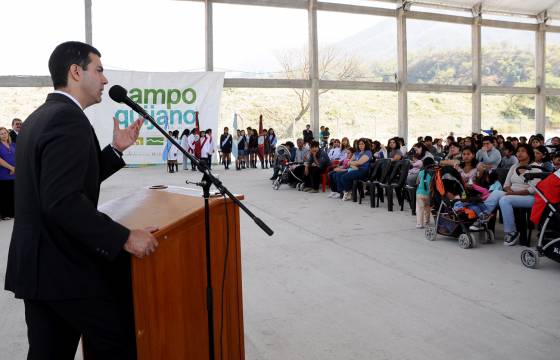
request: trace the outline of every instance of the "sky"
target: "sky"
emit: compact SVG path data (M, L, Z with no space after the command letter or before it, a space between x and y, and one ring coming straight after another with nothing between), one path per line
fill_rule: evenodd
M165 0L92 0L93 45L101 51L103 65L108 69L146 71L204 71L205 63L204 3L200 2ZM278 58L286 50L302 50L306 47L308 39L307 10L225 4L214 4L214 71L236 72L235 77L267 77L281 70ZM84 8L83 0L1 0L0 8L0 50L0 75L48 75L47 63L49 55L57 44L70 40L85 41ZM384 17L318 11L318 37L320 46L339 42L388 19ZM395 5L363 0L325 0L335 2L388 7ZM560 34L548 34L548 42L560 43ZM470 34L467 30L460 40L470 46ZM409 28L414 33L408 35L412 39L417 32L412 21ZM505 32L509 30L484 28L484 33L491 31ZM517 32L511 30L513 38Z
M100 50L105 67L112 69L146 71L204 71L204 4L199 2L161 0L92 0L93 45ZM307 11L303 10L224 4L214 4L214 70L249 72L273 72L279 70L273 66L278 53L285 49L301 49L307 45ZM0 33L9 35L0 37L0 75L48 75L47 63L49 55L57 44L70 40L85 41L84 6L82 0L1 0L0 8ZM320 43L336 42L374 25L383 18L360 15L320 12L318 21ZM359 0L346 0L346 2L362 2Z

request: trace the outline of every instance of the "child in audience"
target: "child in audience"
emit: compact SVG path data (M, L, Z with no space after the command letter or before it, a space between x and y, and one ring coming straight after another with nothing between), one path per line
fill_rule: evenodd
M560 170L560 152L556 152L558 153L553 154L552 161L555 172L557 170Z
M428 224L429 224L431 212L430 201L430 191L429 193L431 179L432 175L426 171L428 167L435 164L433 157L426 157L423 161L423 168L419 172L416 181L417 185L416 196L416 217L417 221L416 228L419 229L424 228Z
M489 185L489 189L488 189L490 193L497 190L497 191L501 191L503 190L502 185L499 180L498 177L498 173L494 171L494 172L489 173L487 176L487 180Z

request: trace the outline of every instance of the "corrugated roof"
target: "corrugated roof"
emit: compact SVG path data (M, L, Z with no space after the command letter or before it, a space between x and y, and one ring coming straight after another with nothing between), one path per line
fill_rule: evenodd
M477 3L482 3L482 11L494 12L499 13L535 16L547 10L549 17L560 18L560 0L412 0L411 4L430 4L468 9L474 7ZM395 3L399 3L401 1L396 0Z

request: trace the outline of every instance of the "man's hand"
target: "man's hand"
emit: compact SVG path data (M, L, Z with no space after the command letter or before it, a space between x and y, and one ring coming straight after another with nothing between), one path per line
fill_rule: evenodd
M139 229L131 230L129 237L127 241L124 245L124 250L130 253L139 258L142 258L149 255L153 253L158 245L158 241L156 239L151 233L157 231L159 228L152 226L144 229Z
M114 125L113 134L113 141L112 143L113 147L122 153L129 147L135 143L139 135L140 130L145 119L141 118L137 119L132 125L124 129L120 129L119 125L119 121L113 116Z
M16 171L15 167L12 166L9 170L9 174L12 175L13 175L17 172Z

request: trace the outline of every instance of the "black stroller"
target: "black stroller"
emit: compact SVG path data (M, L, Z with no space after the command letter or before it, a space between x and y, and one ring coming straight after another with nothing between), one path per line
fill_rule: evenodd
M278 176L276 178L273 182L272 186L274 190L278 190L282 184L286 184L295 178L296 182L296 188L301 191L304 187L304 181L294 174L293 169L302 163L290 162L291 155L289 150L285 145L281 145L276 148L276 164L279 168Z
M560 263L560 169L553 174L547 173L531 173L527 172L521 175L519 170L528 169L532 168L530 167L520 167L516 170L519 175L524 177L526 182L536 178L540 178L544 179L535 186L529 183L532 188L535 189L536 197L531 216L531 221L539 225L539 236L536 248L532 248L524 249L521 253L521 261L523 265L529 268L536 268L539 263L539 258L544 256Z
M467 193L460 174L457 170L449 166L440 167L436 166L429 171L433 173L430 186L432 214L434 218L434 226L427 226L425 230L425 236L427 240L434 241L439 233L439 235L457 238L459 246L464 249L476 247L479 242L486 243L494 242L494 233L488 227L488 222L484 223L480 230L471 230L469 229L476 219L476 217L469 217L468 213L454 210L454 202L448 199L446 195L449 192L461 194L462 199L466 199Z

